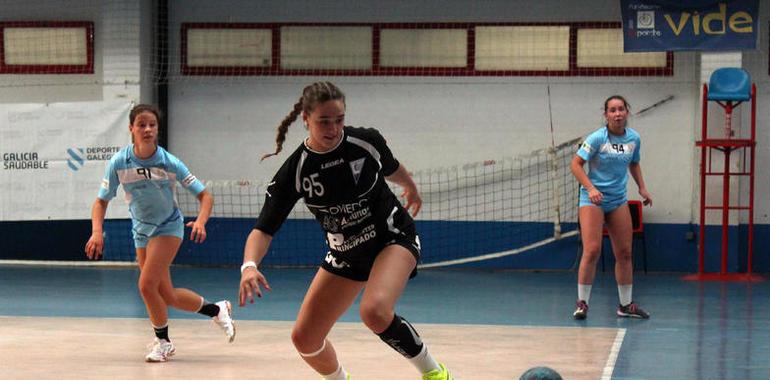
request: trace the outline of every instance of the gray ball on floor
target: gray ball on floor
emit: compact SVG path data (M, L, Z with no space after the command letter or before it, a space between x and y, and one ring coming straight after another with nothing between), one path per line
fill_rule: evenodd
M553 369L548 367L542 366L538 366L529 369L522 374L519 380L563 380L560 374Z

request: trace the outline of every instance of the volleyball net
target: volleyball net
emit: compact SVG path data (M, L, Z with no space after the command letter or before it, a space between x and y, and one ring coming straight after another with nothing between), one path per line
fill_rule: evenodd
M422 267L453 266L495 260L539 249L562 238L576 235L578 185L570 173L569 164L580 140L574 139L555 146L534 151L525 155L471 163L459 166L418 171L411 174L423 198L423 206L415 221L422 245ZM206 184L215 199L215 207L207 225L208 239L202 244L184 242L175 263L206 266L237 265L242 261L243 246L264 201L266 183L253 181L211 181ZM318 265L326 250L325 235L304 204L300 200L273 240L268 254L263 262L265 266L298 267ZM134 255L128 220L109 220L104 223L107 234L105 261L134 261ZM198 211L198 200L181 188L177 194L180 207L186 217L194 217ZM401 189L393 187L393 192L400 195ZM536 254L548 255L548 248Z

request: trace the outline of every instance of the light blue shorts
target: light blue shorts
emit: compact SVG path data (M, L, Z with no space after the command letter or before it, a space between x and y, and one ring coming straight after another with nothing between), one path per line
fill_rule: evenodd
M156 236L175 236L182 239L184 235L184 225L182 217L180 213L176 218L172 217L161 225L153 225L132 220L132 229L135 248L145 248L147 245L150 239Z
M588 192L585 188L580 187L579 207L588 206L596 206L601 207L604 213L608 213L613 211L627 202L627 197L624 195L619 197L615 197L609 196L605 193L601 204L597 205L592 202L589 197Z

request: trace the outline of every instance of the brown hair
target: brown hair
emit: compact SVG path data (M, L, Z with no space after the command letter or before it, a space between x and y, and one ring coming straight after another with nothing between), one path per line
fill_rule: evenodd
M152 105L146 104L136 104L131 110L129 114L129 119L130 125L134 125L133 124L136 118L139 114L147 112L154 114L158 123L160 120L160 110L156 107ZM134 138L132 134L131 138L131 142L134 143Z
M129 121L132 126L134 121L138 115L142 113L147 112L151 113L155 115L157 120L160 121L160 112L158 108L152 105L146 104L136 104L131 110L129 114Z
M288 128L297 118L301 112L305 112L306 114L310 114L318 104L332 100L340 100L345 104L345 95L339 88L330 82L326 81L320 81L307 86L303 89L302 95L294 105L292 110L283 120L279 125L277 129L276 144L276 149L274 153L266 154L260 160L276 155L281 152Z
M630 111L630 105L624 97L620 95L612 95L605 100L604 105L604 111L606 114L608 107L609 100L610 101L615 99L620 100L624 103L625 108Z

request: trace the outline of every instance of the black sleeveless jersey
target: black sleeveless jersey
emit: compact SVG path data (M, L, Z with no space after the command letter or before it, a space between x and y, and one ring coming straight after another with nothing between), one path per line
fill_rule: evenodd
M272 236L276 233L298 200L303 198L306 205L326 233L328 246L332 252L347 253L375 250L379 251L384 244L405 228L413 226L413 221L386 183L384 177L392 174L399 168L399 162L394 158L383 137L375 128L357 128L346 126L340 143L333 149L322 153L311 150L303 142L284 163L268 186L264 204L254 228L258 229Z

